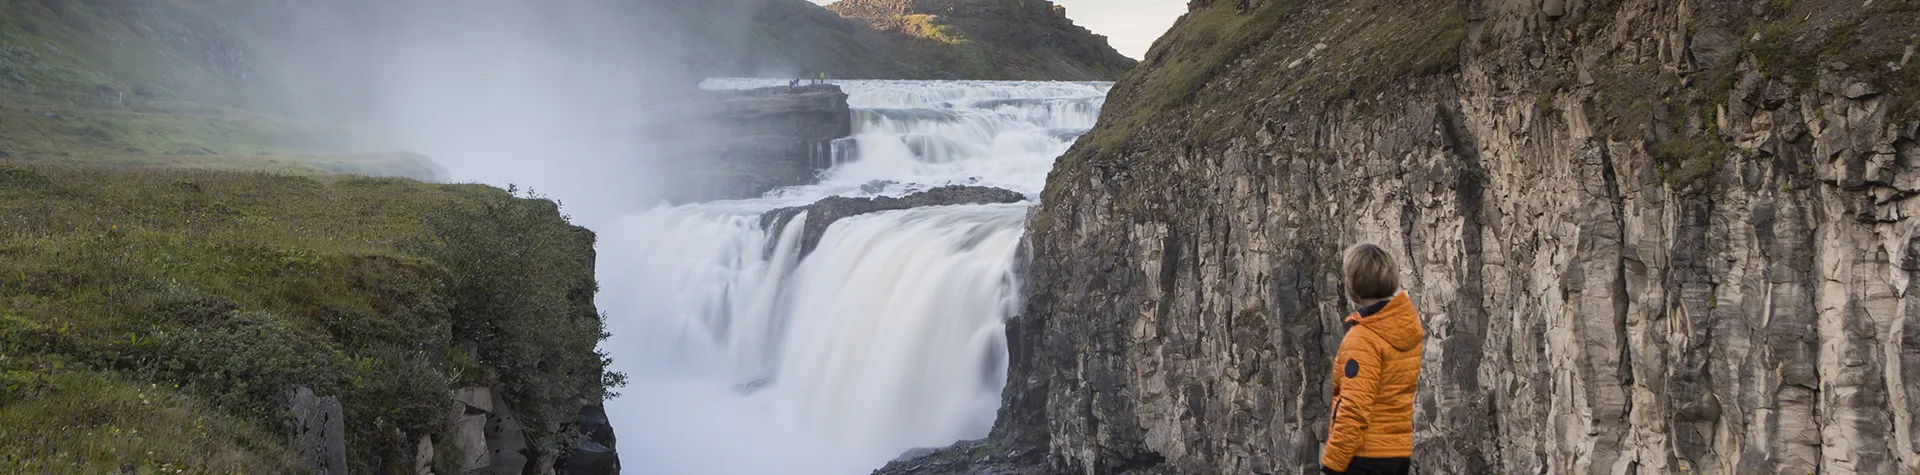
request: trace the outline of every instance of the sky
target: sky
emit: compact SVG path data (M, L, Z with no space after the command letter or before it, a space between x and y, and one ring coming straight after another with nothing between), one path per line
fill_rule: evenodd
M1142 59L1153 42L1167 30L1180 15L1187 11L1186 0L1053 0L1057 4L1066 7L1069 18L1096 33L1108 36L1111 44L1122 54L1135 59Z
M1096 33L1108 36L1112 45L1122 54L1135 59L1142 59L1154 40L1166 31L1178 17L1186 11L1186 0L1052 0L1057 4L1066 7L1069 18ZM835 0L813 0L822 5L831 4Z

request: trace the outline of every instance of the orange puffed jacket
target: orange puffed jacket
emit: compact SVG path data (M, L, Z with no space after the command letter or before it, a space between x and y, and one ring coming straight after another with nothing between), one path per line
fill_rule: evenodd
M1411 458L1413 445L1412 419L1422 357L1424 334L1421 321L1407 294L1402 292L1381 305L1371 306L1344 319L1350 325L1333 362L1333 416L1321 463L1322 467L1337 472L1344 472L1353 458Z

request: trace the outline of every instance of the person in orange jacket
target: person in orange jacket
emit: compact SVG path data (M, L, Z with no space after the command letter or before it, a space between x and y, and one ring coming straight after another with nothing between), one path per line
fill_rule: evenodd
M1345 319L1348 329L1335 358L1333 368L1333 416L1321 462L1321 472L1331 475L1404 475L1410 473L1413 450L1412 418L1421 365L1424 335L1423 325L1407 294L1400 290L1397 266L1392 256L1376 244L1362 243L1346 250L1343 269L1348 296L1359 310Z

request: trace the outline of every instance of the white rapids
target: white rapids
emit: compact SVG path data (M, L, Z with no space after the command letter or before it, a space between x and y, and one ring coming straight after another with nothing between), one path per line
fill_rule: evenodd
M1007 350L1002 324L1020 307L1015 261L1029 204L930 207L857 216L833 223L813 253L800 260L797 245L804 214L781 229L762 229L760 215L775 208L805 205L828 196L898 196L951 183L999 187L1037 197L1055 158L1095 123L1109 83L1001 82L834 81L850 94L856 136L835 145L837 161L817 185L779 189L762 198L660 207L626 217L603 232L601 306L614 312L608 347L632 381L610 405L625 468L641 474L852 474L869 472L906 450L984 436L990 429L1005 381ZM703 85L712 90L786 85L786 80L717 79Z

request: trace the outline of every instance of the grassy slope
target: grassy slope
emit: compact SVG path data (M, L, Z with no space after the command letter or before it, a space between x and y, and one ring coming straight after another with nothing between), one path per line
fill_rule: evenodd
M1077 58L1050 51L1025 51L990 37L976 35L938 15L928 14L909 14L878 18L863 18L859 20L886 34L886 40L898 45L917 66L918 77L938 79L1031 80L1113 80L1125 72L1125 66L1102 64L1090 58Z
M567 224L550 201L515 198L505 191L474 185L429 185L405 180L192 171L112 171L96 169L0 167L0 423L0 465L42 467L58 473L102 473L131 462L144 472L165 467L240 473L285 473L283 390L300 384L340 396L346 406L352 464L363 474L406 466L413 441L425 434L447 441L446 394L456 384L499 383L531 428L566 420L580 400L600 397L602 361L594 351L602 326L591 306L590 235ZM535 434L549 445L554 434Z
M356 154L338 145L356 132L337 125L284 119L263 111L272 86L263 78L271 68L241 35L222 26L240 15L220 0L0 0L0 163L33 164L99 164L257 170L302 173L354 172L427 178L445 175L423 157L403 153Z
M1333 9L1297 0L1267 0L1254 10L1240 14L1235 2L1214 1L1183 16L1167 35L1157 40L1144 62L1117 85L1099 127L1087 135L1085 148L1099 152L1115 151L1139 131L1174 120L1194 121L1202 142L1222 139L1244 131L1246 124L1238 123L1257 109L1291 101L1314 102L1355 97L1382 90L1396 81L1443 71L1457 64L1457 51L1467 32L1453 3L1420 1L1413 6L1382 0L1355 0ZM1381 13L1417 7L1419 16ZM1232 71L1241 71L1242 77L1226 77Z

